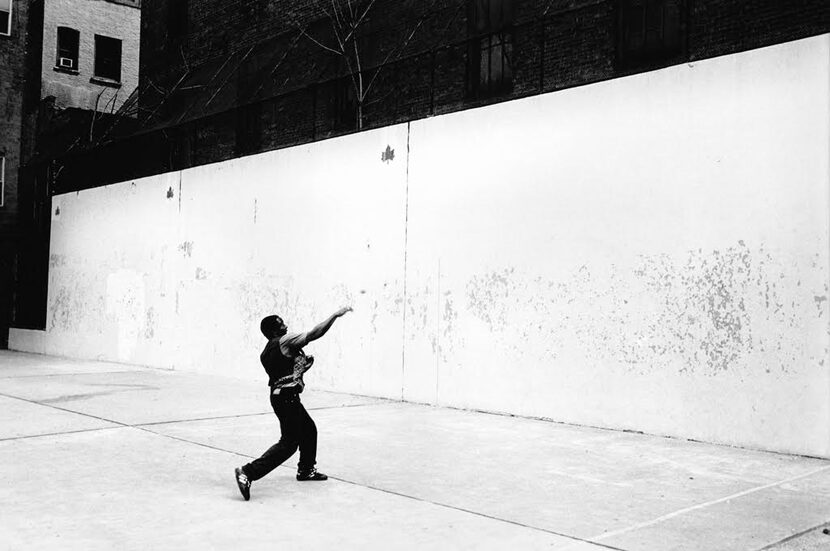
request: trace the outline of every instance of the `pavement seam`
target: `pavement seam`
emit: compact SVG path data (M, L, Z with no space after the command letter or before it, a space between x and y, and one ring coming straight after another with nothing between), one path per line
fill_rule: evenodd
M123 374L145 373L141 370L119 370L117 371L90 372L55 373L34 375L16 375L0 376L0 379L11 379L34 378L56 377L65 376L90 375L100 375Z
M329 476L330 479L356 486L440 507L458 511L509 524L554 535L583 543L587 543L614 551L625 551L627 550L606 544L558 532L544 528L526 524L447 504L433 501L387 489L377 487L334 476ZM157 432L141 426L131 426L134 428L155 435L229 454L248 459L255 459L254 456L179 437ZM277 468L292 469L292 467L282 464Z
M130 424L125 426L134 427L143 427L193 422L230 419L261 416L273 415L272 411L254 413L230 415L207 417L172 420ZM314 408L309 407L308 410L313 411L348 408L375 405L377 404L345 404L337 406L325 406Z
M118 429L129 428L127 427L118 425L116 426L91 428L49 433L15 436L17 437L8 437L0 438L0 442L4 442L45 437L54 436L60 436L64 435L82 433Z
M815 475L830 469L830 464L813 471L753 488L714 500L681 509L654 519L611 532L604 533L588 539L568 535L543 528L525 524L446 504L425 499L336 477L329 477L340 482L394 495L503 522L589 544L617 551L625 550L600 542L610 538L654 525L689 512L697 510ZM178 437L157 432L143 427L148 426L249 416L267 415L271 412L183 420L141 424L129 424L25 398L0 392L1 396L51 408L61 411L87 417L116 425L114 426L36 435L30 435L0 439L4 441L97 431L120 428L131 428L166 438L246 458L253 460L253 456ZM825 524L825 522L762 548L761 551L795 538ZM384 401L371 403L311 408L316 410L377 405L386 405ZM125 373L124 370L110 373ZM281 468L291 468L282 464ZM391 403L400 403L391 399ZM54 374L58 376L67 374Z
M268 415L273 413L268 412L210 417L132 424L121 422L66 408L56 406L47 402L38 401L0 392L0 396L50 408L65 412L87 417L117 425L117 427L101 427L43 434L29 435L5 438L0 438L0 442L4 441L51 436L56 436L116 428L140 428L146 426L150 426L191 422L227 419ZM355 404L347 404L336 406L324 406L316 408L307 408L315 411L320 410L346 408L384 404L384 401L375 403Z
M591 540L558 532L548 529L494 516L460 507L434 501L394 491L365 484L333 476L329 476L330 479L357 486L429 504L474 515L477 516L518 526L529 529L543 532L576 541L582 543L588 543L596 546L615 551L626 551L626 550L606 544Z
M678 516L714 505L743 497L758 492L818 474L825 471L830 470L830 465L826 465L822 467L806 473L746 490L707 502L684 508L648 521L640 523L611 532L598 535L592 539L603 540L654 525Z
M758 551L763 551L771 549L782 544L793 540L811 532L827 524L827 521L826 521L814 526L799 532L791 535L771 544L769 544L764 547L759 549Z
M0 396L12 399L14 399L42 406L51 408L70 413L92 418L101 421L112 423L124 427L129 427L131 425L117 421L100 417L94 415L76 411L46 403L11 395L4 393L0 393Z

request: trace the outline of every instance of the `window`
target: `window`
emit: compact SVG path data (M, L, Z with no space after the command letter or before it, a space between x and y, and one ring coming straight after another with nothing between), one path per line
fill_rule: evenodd
M681 35L683 27L683 0L621 0L620 7L619 59L623 65L631 66L652 64L672 58L682 52L682 44Z
M77 30L66 27L58 27L57 32L57 51L56 66L63 69L76 70L78 69L79 38L80 34Z
M511 65L512 45L512 29L513 17L511 0L468 0L468 34L470 38L468 56L468 95L473 98L484 98L509 93L512 88L512 69Z
M187 33L188 21L188 0L167 0L168 18L168 38L179 38Z
M0 0L0 35L11 35L12 0Z
M120 40L99 35L95 35L95 62L94 73L95 77L106 79L120 83L121 73L121 61L122 45Z

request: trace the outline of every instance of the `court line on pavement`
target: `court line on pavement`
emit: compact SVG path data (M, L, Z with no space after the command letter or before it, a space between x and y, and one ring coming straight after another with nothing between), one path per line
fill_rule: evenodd
M132 424L127 426L136 427L142 427L193 422L202 421L219 420L270 415L274 415L273 411L261 412L244 414L240 414L183 419ZM380 404L380 402L376 403L352 404L346 404L331 406L324 406L313 408L311 407L305 408L310 411L317 411L331 409L339 409L368 406Z
M761 491L815 475L825 471L830 470L830 465L826 465L818 469L782 480L755 487L723 497L703 503L681 509L661 516L654 519L633 525L628 527L594 536L594 540L603 540L651 526L687 513L714 505L743 497Z
M329 478L341 482L462 512L535 530L616 551L626 550L606 544L600 541L657 524L666 520L700 509L815 475L830 469L830 464L818 469L779 481L760 486L703 503L681 509L654 519L611 532L604 533L589 539L568 535L551 530L497 517L455 506L425 499L333 476ZM145 428L149 426L186 422L191 420L186 420L141 424L129 424L81 412L0 392L2 396L87 417L117 425L116 427L103 427L49 434L24 436L0 440L0 441L96 431L119 428L131 428L166 438L250 459L255 458L253 456L203 443L161 433ZM336 406L324 406L316 409L332 409L344 407L353 407L378 404L382 402ZM266 415L271 412L198 419L193 420L206 420L237 417ZM781 541L786 541L816 528L816 526L800 534L788 537ZM281 468L290 468L282 464ZM780 542L769 545L776 545Z
M34 404L55 409L66 412L92 418L97 420L116 424L125 427L131 426L129 424L109 419L104 418L90 414L76 411L65 408L49 403L40 402L35 400L20 397L4 393L0 393L0 396Z
M116 371L106 371L98 372L94 371L86 372L57 373L53 373L34 375L8 375L0 376L0 379L11 379L34 378L39 378L63 376L90 375L106 375L113 374L136 373L143 373L143 370L118 370Z
M50 403L38 401L0 392L0 396L50 408L78 415L95 419L99 421L115 424L116 426L81 429L58 432L17 436L13 437L0 437L0 442L80 433L120 428L141 428L141 427L202 421L217 420L258 416L273 415L272 411L267 412L196 418L133 424L121 422L66 408L56 406ZM355 404L345 404L337 406L324 406L308 409L313 411L385 404L385 402L380 401L371 403Z
M824 522L799 532L786 537L778 541L765 546L757 551L763 551L768 550L787 542L794 540L828 524L825 520Z
M624 549L582 538L531 525L525 524L515 521L494 516L479 512L402 493L334 476L329 476L330 479L344 483L412 500L485 518L518 526L529 529L543 532L583 543L588 543L606 549L614 551L626 551ZM248 459L256 459L250 455L188 439L157 432L141 426L134 426L133 428L159 436L198 446ZM284 464L277 468L294 469Z
M11 437L6 437L0 438L0 442L14 441L17 440L29 439L45 437L90 432L128 428L124 426L117 425L115 426L81 429L59 432L26 435Z

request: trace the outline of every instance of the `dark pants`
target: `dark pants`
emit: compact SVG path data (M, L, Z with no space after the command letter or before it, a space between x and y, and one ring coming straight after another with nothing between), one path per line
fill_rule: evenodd
M278 395L271 394L270 400L280 424L281 434L280 440L266 451L261 457L242 467L243 471L251 481L259 480L291 457L299 447L300 454L298 470L305 471L312 469L316 462L317 434L316 425L302 404L298 394Z

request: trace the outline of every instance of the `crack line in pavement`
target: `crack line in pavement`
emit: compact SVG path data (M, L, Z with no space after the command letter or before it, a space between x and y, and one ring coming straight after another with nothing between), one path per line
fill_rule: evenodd
M131 428L166 438L203 447L249 459L255 459L255 457L235 451L222 448L203 443L190 440L183 438L162 433L151 430L142 426L132 426Z
M760 486L710 501L678 510L660 517L611 532L604 533L594 537L595 540L603 540L643 528L648 527L684 514L693 511L742 497L754 493L812 476L825 471L830 470L830 464L815 470L779 481Z
M807 473L740 492L704 503L681 509L654 519L612 532L607 532L588 539L569 535L543 528L525 524L446 504L425 499L332 476L329 478L345 483L458 511L539 531L616 551L626 550L602 543L599 541L650 526L689 512L734 499L787 483L806 478L830 469L830 464L820 468ZM174 436L156 432L144 427L149 426L191 421L187 420L132 425L61 407L0 392L1 396L63 411L118 425L118 427L104 427L59 433L53 435L69 434L125 427L131 428L159 436L250 459L255 458L249 455ZM338 406L326 406L314 409L331 409L372 405L376 405L383 402L358 404ZM0 441L47 436L51 435L47 434L0 439ZM266 415L266 413L231 416L236 417ZM224 417L193 419L192 420L204 420L228 418ZM797 534L781 541L786 541L802 534ZM290 468L282 464L280 468ZM808 532L816 527L802 533Z
M66 412L92 418L101 421L112 423L124 427L129 427L131 425L117 421L96 416L91 414L80 412L57 406L49 403L45 403L4 393L0 393L1 396L34 404L55 409Z
M337 477L329 476L329 478L349 484L366 488L373 490L382 492L449 509L463 512L481 517L547 533L583 543L587 543L615 551L625 551L624 549L601 543L591 540L558 532L548 529L494 516L460 507L434 501L390 490L352 481Z
M269 415L273 415L273 412L261 412L257 413L239 414L209 417L191 418L174 420L139 423L133 424L128 426L137 428L141 427L193 422L215 420L219 420Z
M274 415L273 411L264 412L206 417L152 422L142 423L137 423L127 426L136 427L141 427L162 425L202 421L219 420L268 415ZM324 406L315 408L309 407L308 410L315 411L330 409L337 409L376 405L368 403L366 404L347 404L336 406Z
M764 551L773 548L782 544L800 537L827 524L827 520L823 522L818 524L800 532L796 533L784 538L781 540L768 545L758 550L759 551Z
M54 373L34 375L14 375L0 376L0 379L11 379L34 378L66 376L89 375L102 375L131 373L143 373L143 371L137 370L121 370L117 371L93 372Z
M193 418L165 421L131 424L101 417L79 411L73 410L52 405L51 403L29 399L0 392L0 396L18 400L75 414L92 418L98 420L116 424L122 427L131 427L138 428L142 426L149 426L190 422L259 416L273 414L273 412L266 412L197 418ZM27 438L86 432L103 428L113 428L111 427L102 427L94 429L84 429L72 431L5 438L0 438L0 441ZM386 402L374 402L376 403L353 404L347 404L331 406L323 406L314 408L310 407L307 409L312 411L358 407L384 404Z
M597 546L614 551L626 551L624 549L582 538L531 525L526 524L451 505L433 501L410 495L349 480L329 475L330 479L344 483L413 500L490 519L522 527ZM135 429L166 438L234 455L248 459L256 459L250 455L183 438L156 432L140 426L134 426ZM292 467L282 464L278 468L292 469Z
M13 437L8 437L0 438L0 442L13 441L17 440L38 438L52 436L59 436L63 435L81 433L99 431L128 428L123 426L113 426L111 427L101 427L66 431L49 433L24 435Z

